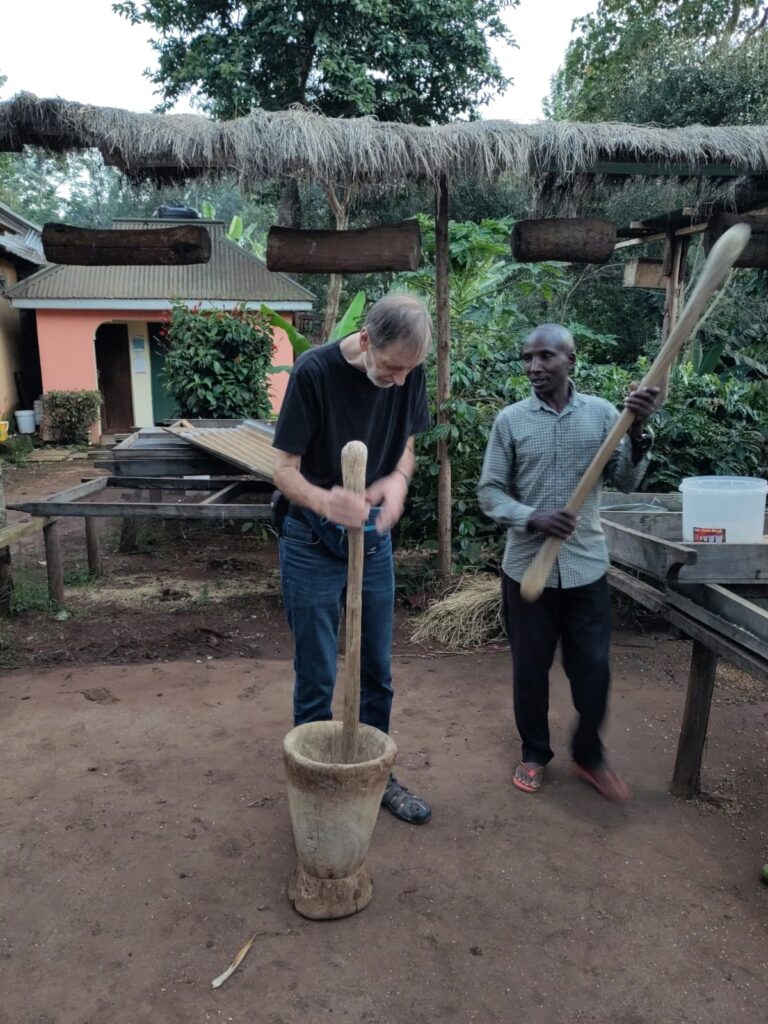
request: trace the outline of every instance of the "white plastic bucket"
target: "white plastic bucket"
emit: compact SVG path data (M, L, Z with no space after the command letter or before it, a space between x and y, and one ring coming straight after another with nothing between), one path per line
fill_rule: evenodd
M766 494L768 490L768 481L759 478L718 476L685 478L680 485L683 496L683 541L699 543L758 543L762 541L765 527Z
M35 419L34 410L16 410L15 415L18 432L22 434L33 434L35 431Z

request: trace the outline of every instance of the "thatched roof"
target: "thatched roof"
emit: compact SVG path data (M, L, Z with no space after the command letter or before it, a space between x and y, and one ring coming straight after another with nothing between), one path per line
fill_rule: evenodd
M97 148L107 163L116 165L134 179L233 173L243 181L291 177L349 184L396 184L465 178L493 180L504 174L517 177L598 175L641 173L723 176L768 176L768 126L662 128L609 123L591 124L548 122L524 125L509 121L460 122L430 127L381 122L371 118L331 119L301 109L272 113L259 110L232 121L216 122L199 115L144 114L22 94L0 105L0 150L18 150L24 145L43 146L56 152Z

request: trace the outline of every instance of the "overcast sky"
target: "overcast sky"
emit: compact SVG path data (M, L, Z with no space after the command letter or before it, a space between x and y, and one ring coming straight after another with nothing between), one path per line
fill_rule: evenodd
M133 26L111 11L111 0L26 0L20 2L2 1L2 30L0 34L0 73L9 78L0 92L0 100L25 90L44 97L57 96L70 100L137 111L149 111L157 102L152 86L141 73L154 64L155 56L148 43L149 33L144 26ZM542 118L541 100L548 92L550 78L560 64L571 34L572 19L594 9L598 0L522 0L520 7L504 11L505 18L520 47L495 51L506 73L515 79L515 85L483 111L485 117L506 118L526 122ZM185 111L190 107L183 101L176 109Z

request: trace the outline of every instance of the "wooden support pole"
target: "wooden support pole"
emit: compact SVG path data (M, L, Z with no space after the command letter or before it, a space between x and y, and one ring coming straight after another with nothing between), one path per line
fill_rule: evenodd
M52 520L43 527L49 595L52 602L57 605L64 605L64 586L63 567L57 522Z
M10 546L0 547L0 615L7 616L11 613L13 589L13 582ZM0 531L7 525L7 515L4 488L2 463L0 463Z
M103 573L103 562L100 541L97 526L97 518L88 516L84 518L85 524L85 531L87 554L89 571L92 576L101 576Z
M124 554L131 554L135 552L137 547L137 535L139 523L138 519L126 516L122 518L121 531L118 546L119 553ZM126 502L130 502L132 495L130 492L125 492L121 495L121 499Z
M685 274L686 258L690 237L680 237L671 231L667 236L663 265L663 271L667 279L665 304L661 338L661 345L663 345L677 322L683 281ZM671 368L665 374L660 386L660 403L666 399Z
M11 554L10 548L6 546L0 550L0 616L9 616L12 611L14 586L13 580Z
M694 640L692 650L686 699L671 789L673 796L688 799L698 794L700 789L700 773L714 686L718 655L698 640Z
M436 278L437 375L437 425L448 425L448 413L445 407L451 394L449 279L448 193L447 180L443 175L437 189L435 222L436 238L435 270ZM437 453L439 466L437 506L438 532L438 573L443 576L450 575L452 559L452 543L451 464L448 437L437 440Z

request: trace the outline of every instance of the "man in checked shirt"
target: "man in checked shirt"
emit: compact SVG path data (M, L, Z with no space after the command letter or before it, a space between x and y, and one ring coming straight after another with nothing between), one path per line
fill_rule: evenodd
M531 397L504 408L496 418L488 444L478 490L481 508L489 517L507 528L502 577L503 607L512 656L515 719L522 742L522 755L513 775L513 786L531 794L540 788L546 764L553 758L548 726L549 674L558 639L578 718L571 743L575 772L610 800L627 800L631 795L627 786L606 763L599 731L605 715L610 678L609 669L611 614L607 572L609 561L598 510L601 486L596 486L576 517L564 506L619 414L608 400L578 393L569 377L575 363L574 341L569 331L559 324L542 324L527 337L522 352L524 368L534 390ZM646 470L652 439L643 426L658 404L659 388L638 388L625 398L624 405L636 415L631 428L605 469L604 478L626 493L636 489ZM520 580L543 540L550 535L565 541L540 599L529 605L520 596Z

